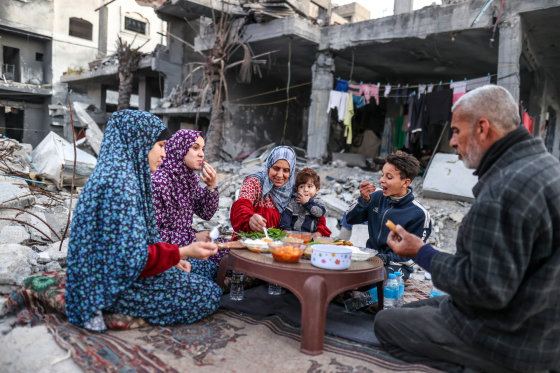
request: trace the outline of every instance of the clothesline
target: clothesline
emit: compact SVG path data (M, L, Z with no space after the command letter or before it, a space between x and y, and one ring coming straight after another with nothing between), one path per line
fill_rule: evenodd
M457 83L463 81L469 81L465 77L464 80L451 80L447 82L440 81L439 83L429 83L412 85L407 83L396 83L392 84L388 82L383 85L378 82L376 85L380 88L380 90L388 85L394 88L401 88L399 89L406 88L411 89L418 88L424 85L426 86L433 85L433 87L440 86L449 86L454 83ZM353 81L347 81L350 84L360 85L363 84L374 84L376 83L362 83L364 82L356 83L351 83ZM487 74L491 79L498 76L496 74ZM407 96L390 96L393 97L409 97ZM345 80L339 77L338 80Z

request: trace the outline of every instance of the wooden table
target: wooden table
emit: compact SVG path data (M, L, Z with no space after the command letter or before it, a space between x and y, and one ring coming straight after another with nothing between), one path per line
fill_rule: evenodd
M301 352L311 355L318 355L322 353L323 348L327 306L334 297L344 291L362 286L373 284L377 285L379 308L383 308L383 282L386 276L383 264L379 258L375 257L365 261L354 261L347 270L328 270L315 267L309 262L290 263L275 261L272 256L252 252L247 250L231 250L229 254L221 260L217 283L222 286L227 269L231 269L269 282L278 284L294 293L299 300L302 308L301 323Z

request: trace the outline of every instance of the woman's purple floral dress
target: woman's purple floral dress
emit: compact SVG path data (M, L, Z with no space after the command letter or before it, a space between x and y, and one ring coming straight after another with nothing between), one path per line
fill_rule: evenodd
M210 220L218 208L219 200L219 193L217 189L210 191L200 182L200 178L196 172L186 166L184 159L190 148L201 135L201 131L189 130L179 130L168 140L165 146L166 157L156 172L152 174L153 198L158 231L163 242L185 246L195 241L197 231L192 228L193 213L205 220ZM222 255L218 254L209 259L217 264Z

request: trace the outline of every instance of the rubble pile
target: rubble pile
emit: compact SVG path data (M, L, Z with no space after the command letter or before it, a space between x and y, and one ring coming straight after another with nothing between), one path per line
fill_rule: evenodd
M9 139L2 139L0 143L0 294L6 294L22 285L25 277L37 272L58 270L66 266L68 242L66 228L70 213L76 203L80 189L79 187L72 197L68 188L60 190L52 183L32 179L31 146ZM354 225L351 231L340 230L340 222L343 214L359 195L359 186L364 179L379 187L380 172L365 171L358 167L348 167L344 162L339 160L324 165L306 162L304 157L298 156L298 170L306 166L315 169L321 177L319 196L327 206L327 224L335 236L348 239L358 246L364 246L368 236L367 225ZM233 233L229 221L229 212L232 204L236 199L244 176L259 171L262 166L262 158L271 147L267 145L240 162L217 162L212 165L218 171L218 186L220 193L219 209L210 221L205 221L195 216L194 227L199 230L207 230L219 225L224 236ZM434 228L428 242L443 251L454 253L457 228L471 204L464 202L431 199L422 197L422 177L417 177L413 182L412 187L417 198L430 212Z

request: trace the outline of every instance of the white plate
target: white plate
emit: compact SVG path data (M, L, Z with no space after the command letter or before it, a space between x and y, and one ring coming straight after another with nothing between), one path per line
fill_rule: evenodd
M364 261L376 255L375 250L368 249L364 249L354 246L344 246L351 249L352 251L352 261ZM364 250L369 250L367 251Z
M269 253L270 251L269 246L268 248L268 243L264 242L260 240L247 239L242 241L245 246L251 251L261 253Z

